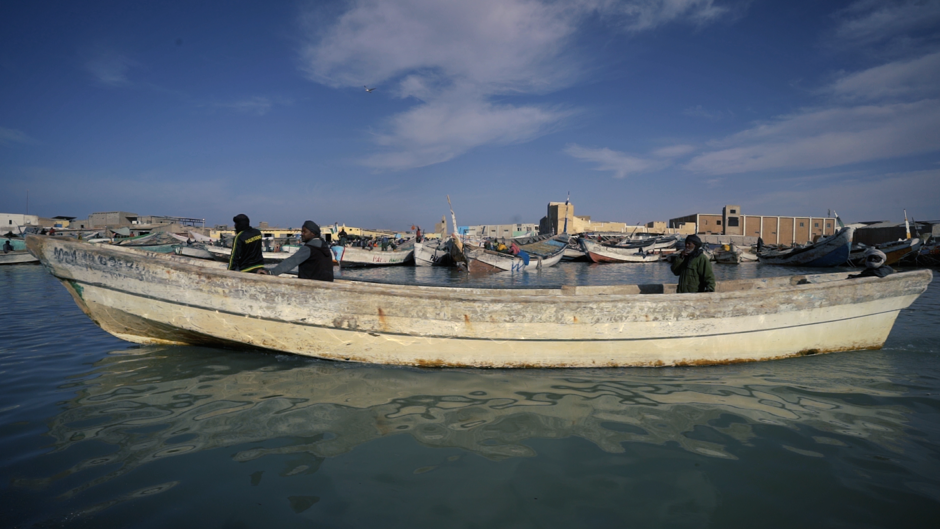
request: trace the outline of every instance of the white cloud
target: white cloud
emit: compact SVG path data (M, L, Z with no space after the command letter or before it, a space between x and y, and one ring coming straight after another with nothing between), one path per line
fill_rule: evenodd
M724 113L720 111L712 111L706 109L700 105L688 108L682 111L682 114L693 117L698 117L713 120L719 120L724 117Z
M759 125L715 143L716 149L697 156L684 166L688 170L710 174L722 174L779 169L798 169L832 167L847 164L935 151L940 147L940 100L930 99L911 103L863 106L812 110L781 118L769 123Z
M673 146L666 147L655 150L652 154L658 157L667 158L673 158L685 156L695 151L696 147L689 145L675 145Z
M9 145L15 143L21 143L26 144L35 143L35 140L23 132L15 129L0 127L0 145Z
M103 85L115 87L130 84L127 74L129 69L137 64L125 55L111 50L98 50L90 56L86 58L84 66L94 77L97 82Z
M303 17L309 40L301 49L302 68L312 80L336 88L378 86L380 91L419 101L415 107L386 121L387 130L377 136L381 144L393 150L370 157L365 163L376 168L403 169L446 161L480 145L528 140L561 123L571 112L531 105L495 104L492 99L499 95L545 94L571 85L581 80L586 59L574 56L570 44L587 18L595 15L611 24L631 32L647 30L678 19L700 24L715 19L725 12L710 0L577 0L563 3L544 0L475 0L471 2L441 2L437 0L357 0L330 25L322 26L322 12L310 11ZM434 133L419 129L430 124Z
M929 0L860 0L836 14L838 25L835 32L836 39L852 46L875 44L884 42L896 38L910 39L920 31L933 32L940 23L940 3Z
M940 52L926 55L912 60L896 61L841 77L828 87L827 91L835 95L849 99L870 99L908 97L919 97L935 95L940 91Z
M566 154L584 161L591 162L597 165L595 171L612 171L615 178L623 178L629 175L636 174L663 168L667 164L659 161L645 159L607 148L587 148L574 144L570 144L563 150Z

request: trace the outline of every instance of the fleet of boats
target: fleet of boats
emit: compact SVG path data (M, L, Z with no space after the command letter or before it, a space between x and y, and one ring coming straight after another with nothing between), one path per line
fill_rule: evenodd
M416 366L519 367L586 367L704 365L764 360L838 351L881 348L899 312L911 304L933 279L930 270L917 270L876 278L849 279L846 272L718 282L714 293L676 294L674 284L586 286L534 289L468 288L386 284L340 280L331 283L230 272L220 263L114 245L94 245L61 237L28 236L27 249L66 287L82 310L107 332L131 342L154 344L206 344L268 349L333 360Z

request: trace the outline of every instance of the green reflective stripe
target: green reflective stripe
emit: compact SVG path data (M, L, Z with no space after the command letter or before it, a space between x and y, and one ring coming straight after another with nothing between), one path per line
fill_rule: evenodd
M261 268L263 268L264 265L262 264L260 265L258 265L246 268L241 270L243 272L248 272Z

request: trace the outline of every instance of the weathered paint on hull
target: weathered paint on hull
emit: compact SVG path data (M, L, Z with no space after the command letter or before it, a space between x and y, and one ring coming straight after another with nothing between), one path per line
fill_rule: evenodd
M381 249L368 250L355 247L345 247L342 263L342 267L369 266L380 266L403 265L413 260L413 250L401 251L381 251Z
M71 291L77 303L101 328L129 342L213 344L257 347L335 360L422 366L551 367L698 365L764 360L818 353L882 347L900 310L910 305L926 288L933 275L925 270L879 278L844 280L846 273L807 277L811 283L799 284L800 276L719 283L719 292L711 294L651 294L674 289L674 285L587 287L522 290L467 289L346 282L325 283L243 274L195 266L195 260L156 254L145 256L126 251L36 237L30 239L30 248Z
M832 267L846 264L851 251L851 244L854 228L842 228L839 232L816 243L810 248L759 256L760 261L766 264L793 266L820 267Z

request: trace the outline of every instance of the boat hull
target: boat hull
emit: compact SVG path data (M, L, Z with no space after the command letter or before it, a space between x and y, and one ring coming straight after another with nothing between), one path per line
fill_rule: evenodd
M382 266L403 265L413 261L414 255L414 250L400 251L383 251L380 249L375 249L369 250L357 247L347 246L343 250L342 263L342 267L375 266Z
M0 265L11 265L18 264L37 263L38 259L24 249L20 251L15 251L7 253L0 253Z
M838 233L821 240L809 247L771 254L758 255L760 262L767 264L791 266L820 267L832 267L845 265L849 259L854 228L842 228Z
M639 252L635 249L630 249L604 246L588 239L581 239L580 242L582 248L594 263L640 263L657 262L663 260L663 253L658 253L648 254L644 252Z
M487 250L478 247L464 246L463 252L468 264L468 271L472 273L483 272L487 273L498 272L521 272L526 271L531 272L556 265L564 257L564 248L560 247L554 254L543 257L530 254L528 263L520 256Z

